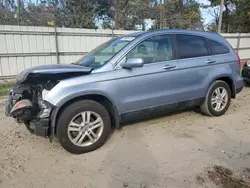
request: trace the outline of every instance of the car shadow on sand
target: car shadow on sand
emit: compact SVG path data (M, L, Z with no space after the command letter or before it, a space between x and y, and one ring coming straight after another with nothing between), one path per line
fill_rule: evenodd
M124 126L128 126L133 125L137 123L141 123L146 122L152 120L160 119L160 118L176 116L176 115L181 114L187 112L194 112L198 114L203 115L199 107L195 107L191 108L182 110L179 110L171 112L163 112L156 114L152 114L145 116L138 117L135 119L127 120L123 122L120 124L120 128L122 128Z

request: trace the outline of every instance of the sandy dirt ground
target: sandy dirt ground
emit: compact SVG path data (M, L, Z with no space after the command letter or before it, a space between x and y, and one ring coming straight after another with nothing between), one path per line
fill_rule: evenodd
M111 136L104 146L96 151L87 154L79 155L73 155L68 153L62 149L57 141L51 144L47 139L35 136L30 134L23 125L16 124L12 119L5 117L3 107L4 99L0 100L1 107L0 116L0 188L17 188L21 187L26 188L41 187L98 188L120 188L124 187L135 188L206 188L221 187L214 185L210 180L200 181L198 177L206 175L206 169L212 165L220 165L229 168L235 173L239 173L244 169L250 167L250 88L245 88L235 100L233 100L229 110L225 115L217 118L206 117L192 110L181 112L147 121L123 126L121 130L116 130Z

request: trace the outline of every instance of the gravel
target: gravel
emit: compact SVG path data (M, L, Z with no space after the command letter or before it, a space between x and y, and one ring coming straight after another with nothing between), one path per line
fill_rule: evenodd
M47 139L30 134L23 125L16 124L13 119L5 117L3 108L4 98L0 99L1 110L0 117L0 188L28 188L39 187L48 188L52 187L97 188L101 187L116 188L120 188L124 187L135 188L145 187L150 188L187 188L218 187L214 182L209 180L203 181L202 176L197 178L197 174L204 173L209 166L218 165L232 170L232 173L239 173L244 169L250 169L250 88L245 88L235 100L233 100L229 110L226 114L220 117L206 117L197 112L190 110L173 114L150 120L124 126L119 130L115 131L105 145L96 151L87 154L79 155L73 155L68 153L62 149L57 141L51 143Z

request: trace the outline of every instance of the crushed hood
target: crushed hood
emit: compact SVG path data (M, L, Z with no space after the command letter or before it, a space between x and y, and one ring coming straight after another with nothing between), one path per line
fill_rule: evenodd
M34 67L27 69L20 73L17 77L17 83L20 84L24 83L29 81L36 82L44 80L59 80L77 76L85 75L86 74L90 74L93 68L85 67L79 65L75 65L71 64L72 65L47 65Z

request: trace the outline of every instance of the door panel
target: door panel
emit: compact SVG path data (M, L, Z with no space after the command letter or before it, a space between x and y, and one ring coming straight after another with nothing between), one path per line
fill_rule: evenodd
M183 35L185 37L180 37L181 35L176 35L177 47L179 51L179 65L180 71L179 69L180 76L178 84L179 84L181 94L180 97L180 101L186 101L192 99L197 99L204 98L207 91L212 74L218 71L224 63L230 62L230 57L226 54L229 50L225 47L223 48L216 43L202 37L197 36L193 36ZM180 51L187 52L186 48L189 49L189 53L183 53L188 56L183 58ZM218 55L214 53L222 53ZM189 57L193 55L195 57ZM206 41L210 41L209 43ZM216 47L216 45L220 47Z
M114 71L118 72L123 77L116 80L115 85L116 91L119 96L120 100L120 104L122 113L126 113L132 111L143 109L151 108L159 106L163 106L171 103L173 107L177 107L178 98L176 94L178 93L178 84L177 82L179 74L178 73L178 61L173 60L171 61L166 61L158 63L146 64L142 67L135 68L131 69L118 69Z
M179 68L180 66L179 75L180 73L179 81L179 85L181 94L180 97L180 101L184 101L192 99L196 99L204 97L204 93L206 92L206 83L205 85L206 80L211 72L213 68L213 66L209 66L207 62L207 60L210 58L206 57L202 57L198 58L186 59L179 60Z
M179 69L180 67L179 73L180 75L178 83L179 85L181 94L179 100L181 102L199 98L204 97L204 82L208 75L210 71L211 65L216 61L211 57L209 57L209 52L205 41L202 37L191 35L177 34L176 39L177 49L179 61Z

